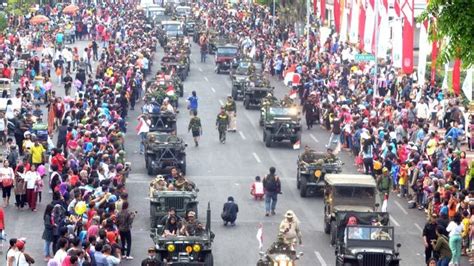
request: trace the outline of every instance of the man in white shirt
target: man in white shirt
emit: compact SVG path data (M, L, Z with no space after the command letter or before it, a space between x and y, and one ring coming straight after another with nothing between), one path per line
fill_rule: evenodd
M121 256L120 249L118 248L116 249L118 254L117 253L118 257L116 257L111 254L112 250L111 246L107 244L103 247L102 251L104 255L109 266L119 265L121 261Z
M59 265L62 265L63 262L67 256L67 254L66 250L68 246L68 240L65 238L60 238L58 241L58 246L60 247L57 251L53 259L59 263Z

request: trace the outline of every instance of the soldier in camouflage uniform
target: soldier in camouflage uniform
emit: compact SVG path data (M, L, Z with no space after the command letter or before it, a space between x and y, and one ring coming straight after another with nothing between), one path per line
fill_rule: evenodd
M190 121L188 127L188 132L191 131L194 139L195 145L197 148L199 145L199 139L201 134L202 136L202 128L201 121L199 117L197 117L197 112L195 109L193 112L193 116Z
M228 96L227 101L225 104L225 110L229 117L229 126L228 131L235 132L236 132L236 104L232 96Z
M226 139L226 133L229 123L229 116L225 111L224 105L223 107L222 105L220 113L217 116L216 122L216 126L218 130L219 134L219 139L222 144L224 144Z
M285 95L283 100L281 101L281 105L285 107L290 107L294 105L294 101L287 95Z

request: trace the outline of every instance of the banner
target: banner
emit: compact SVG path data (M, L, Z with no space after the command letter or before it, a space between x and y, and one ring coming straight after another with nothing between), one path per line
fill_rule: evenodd
M349 0L341 0L340 4L341 6L341 17L342 15L341 29L339 34L340 36L340 41L345 42L347 41L348 29L348 19L346 5L347 1L351 1Z
M422 86L425 82L426 66L426 62L427 64L426 58L428 54L429 49L428 32L428 22L426 21L421 25L420 29L419 44L418 68L417 71L418 81L418 85Z
M402 66L402 48L403 44L402 41L403 37L402 26L402 21L399 19L395 19L393 23L392 32L393 30L392 45L392 54L393 66L397 68L401 68Z
M414 48L414 0L402 0L401 10L404 19L403 22L403 47L402 58L403 56L402 65L402 69L405 74L412 74L414 67L413 57L414 58L413 52Z
M379 1L379 29L378 40L376 40L377 50L377 57L380 58L386 58L390 43L390 26L388 16L388 4L387 0L377 0L375 1Z
M373 53L372 48L372 44L374 36L375 31L375 15L374 4L374 0L366 0L365 3L366 8L365 12L366 16L365 15L366 20L365 24L364 35L365 36L363 40L364 42L364 50L369 53Z
M318 1L317 0L313 0L313 13L316 17L317 11L317 3Z
M320 14L321 24L324 25L326 14L326 0L320 0Z
M361 0L361 4L360 2L358 3L359 13L359 19L358 17L359 22L357 23L359 23L358 30L359 28L358 37L359 50L364 50L364 45L365 23L366 17L365 4L365 0Z
M341 5L340 0L334 0L334 17L335 29L337 33L340 33L340 29L341 9ZM342 1L342 5L344 4L343 0Z
M358 28L359 24L358 25L359 13L359 8L357 0L352 0L350 18L350 28L349 41L354 44L358 43L359 37L359 32Z
M472 74L472 70L474 69L470 68L472 69L468 69L467 72L465 79L463 83L462 90L467 98L467 99L471 101L473 100L472 93L473 89L472 84L473 86Z
M455 59L452 76L452 82L453 90L456 96L459 96L460 94L460 76L461 60L459 59Z
M448 89L448 77L449 65L447 62L444 67L444 76L441 88L444 89Z

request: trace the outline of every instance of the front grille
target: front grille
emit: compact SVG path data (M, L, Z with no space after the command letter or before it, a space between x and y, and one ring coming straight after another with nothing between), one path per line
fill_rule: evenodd
M385 255L386 254L380 253L363 253L362 266L383 266L386 264Z
M165 206L169 207L167 208L174 207L178 212L178 210L182 210L185 209L185 199L181 197L171 197L169 198L165 198Z

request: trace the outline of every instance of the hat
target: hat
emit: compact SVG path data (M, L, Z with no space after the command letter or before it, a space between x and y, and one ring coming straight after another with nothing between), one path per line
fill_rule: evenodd
M148 253L153 252L157 252L156 248L155 247L151 247L149 248L148 249Z
M159 181L165 181L165 178L161 175L157 175L156 179Z
M188 217L195 217L195 215L196 215L194 211L191 211L188 213Z
M382 172L388 172L388 168L387 167L383 167Z
M27 131L24 132L24 137L28 136L26 135L31 135L31 132Z
M25 242L22 240L17 240L16 245L16 246L19 250L23 250L25 245Z
M288 218L293 218L294 216L294 215L293 211L289 210L285 213L285 217Z

